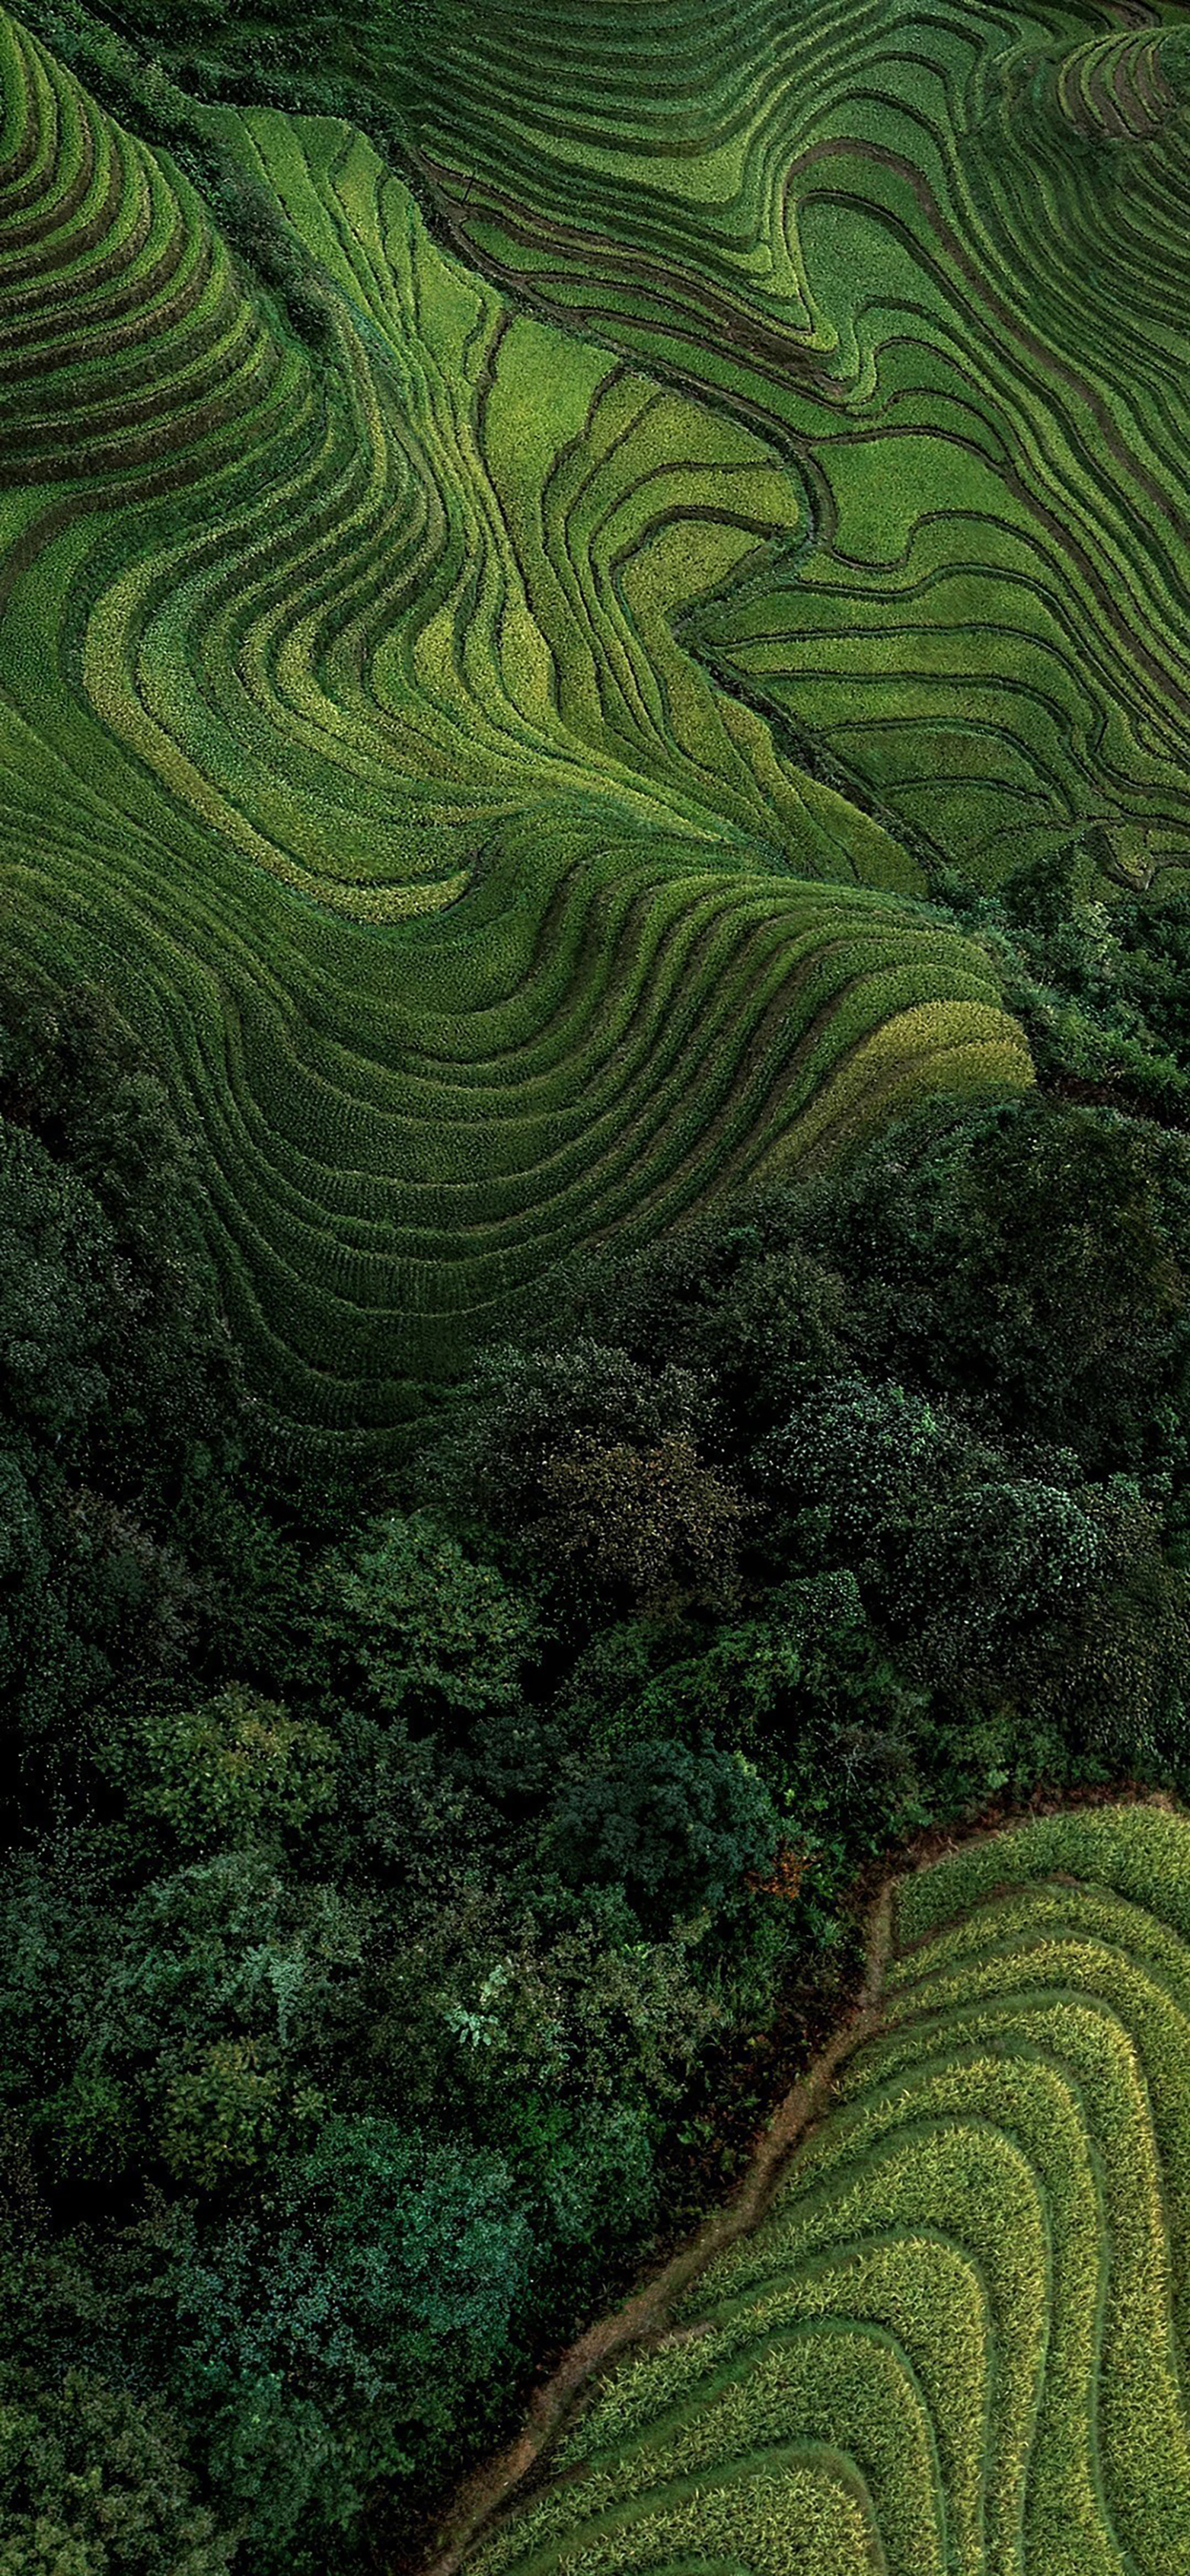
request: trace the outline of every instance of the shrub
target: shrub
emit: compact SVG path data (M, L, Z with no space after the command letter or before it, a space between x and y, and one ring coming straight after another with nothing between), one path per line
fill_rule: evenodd
M179 2429L162 2407L109 2386L85 2372L71 2371L56 2388L25 2384L10 2369L0 2394L0 2564L5 2576L223 2576L235 2558L235 2537L218 2532L210 2513L197 2503Z
M510 1588L495 1567L477 1561L422 1513L387 1516L327 1561L323 1578L322 1626L338 1651L341 1687L363 1689L368 1704L386 1721L400 1715L409 1726L456 1730L488 1710L516 1699L521 1668L537 1637L537 1615L529 1602Z
M698 1749L664 1741L629 1744L599 1768L562 1790L545 1830L544 1849L550 1862L570 1883L621 1884L646 1928L661 1931L677 1918L703 1912L730 1914L744 1902L747 1874L771 1863L779 1837L779 1824L770 1797L756 1773L737 1755L721 1752L706 1738Z
M116 1739L109 1734L99 1748L99 1760L124 1789L134 1812L168 1829L186 1852L300 1833L336 1796L336 1747L330 1734L311 1720L292 1718L278 1705L234 1684L197 1708L178 1710L152 1709L136 1713Z

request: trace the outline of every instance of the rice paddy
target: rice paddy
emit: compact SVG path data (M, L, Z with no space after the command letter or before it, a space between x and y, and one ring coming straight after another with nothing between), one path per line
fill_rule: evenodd
M1190 314L1187 11L1095 0L979 8L823 0L657 0L631 11L611 0L560 13L544 0L496 0L481 12L449 12L448 78L428 80L416 124L418 155L463 247L536 305L704 392L781 444L805 480L807 530L725 597L696 608L684 631L719 674L836 760L897 825L922 833L986 883L1072 839L1110 883L1145 880L1184 863L1187 816L1185 337Z
M165 1067L196 1135L227 1304L259 1392L276 1414L326 1439L391 1442L469 1341L578 1245L653 1233L726 1184L826 1159L899 1105L931 1092L1027 1084L1032 1067L986 960L919 905L921 864L886 812L814 772L767 708L716 673L693 625L732 615L811 540L808 488L788 450L759 424L578 331L538 317L430 235L409 184L343 119L227 105L206 111L226 164L273 203L325 324L316 349L233 255L183 171L122 128L18 18L0 18L0 791L10 953L53 985L100 979Z
M693 2570L804 2576L1175 2576L1190 2560L1190 2438L1184 2382L1190 2302L1190 1819L1147 1804L1052 1817L979 1842L900 1882L879 2000L842 2072L829 2114L804 2137L759 2225L735 2238L677 2299L653 2349L622 2360L563 2438L550 2483L488 2534L468 2563L477 2576L692 2576Z

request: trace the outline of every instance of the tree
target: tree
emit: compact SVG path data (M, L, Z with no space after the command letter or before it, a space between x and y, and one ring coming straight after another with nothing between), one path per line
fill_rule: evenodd
M0 2382L0 2568L5 2576L224 2576L235 2555L235 2536L217 2530L210 2512L197 2504L180 2429L164 2408L76 2369L48 2388L9 2368Z
M933 1112L890 1132L863 1158L846 1186L821 1195L811 1235L851 1282L865 1369L974 1403L1012 1435L1071 1449L1089 1473L1161 1463L1163 1412L1187 1398L1190 1356L1190 1141L1108 1109L1074 1108L1027 1096L1014 1103L989 1103L963 1116Z
M333 1803L337 1789L335 1741L327 1730L236 1684L194 1708L180 1710L166 1705L137 1706L109 1730L97 1749L97 1764L123 1788L132 1815L157 1828L156 1858L161 1849L162 1827L183 1851L206 1854L220 1846L268 1843L302 1833L314 1817Z
M911 1669L935 1681L978 1683L982 1667L1010 1668L1019 1632L1067 1615L1093 1587L1103 1563L1093 1491L1084 1492L1076 1460L1056 1460L1047 1476L1027 1473L1007 1450L975 1435L946 1402L850 1376L826 1381L764 1446L762 1459L770 1496L785 1507L791 1547L854 1571L872 1615L906 1652Z
M573 1884L621 1885L647 1931L664 1932L678 1918L706 1911L728 1915L745 1901L747 1874L771 1863L779 1836L779 1820L759 1775L737 1755L723 1752L706 1738L697 1748L664 1741L629 1743L595 1769L563 1785L543 1833L543 1848L550 1865Z
M522 1666L537 1640L538 1620L530 1601L510 1588L496 1567L477 1561L424 1514L386 1516L326 1562L318 1608L319 1630L336 1660L332 1670L340 1691L388 1721L398 1715L411 1727L456 1730L488 1710L515 1701Z
M201 2426L225 2516L244 2529L251 2564L263 2569L322 2569L379 2484L424 2499L429 2479L445 2474L462 2425L498 2421L503 2382L519 2355L521 2324L537 2261L532 2227L505 2161L485 2150L433 2139L377 2112L331 2118L308 2151L278 2163L267 2208L203 2229L183 2206L164 2214L143 2233L159 2317L169 2317L168 2377L190 2420Z
M218 1652L227 1628L248 1626L244 1564L251 1516L232 1491L243 1472L249 1409L240 1392L204 1240L195 1171L159 1079L101 998L82 990L54 1004L16 982L0 1000L0 1697L25 1755L25 1793L45 1802L78 1758L69 1723L122 1684L180 1673L188 1657ZM222 1617L233 1578L243 1604L232 1621Z
M739 1539L747 1517L743 1496L729 1478L702 1460L688 1436L671 1433L644 1450L622 1439L601 1446L586 1440L546 1461L541 1480L543 1507L535 1538L543 1557L570 1568L579 1586L601 1598L646 1608L688 1591L723 1602L736 1588Z

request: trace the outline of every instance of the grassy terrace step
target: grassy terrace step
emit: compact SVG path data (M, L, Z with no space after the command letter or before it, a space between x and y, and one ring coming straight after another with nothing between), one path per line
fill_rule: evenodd
M794 2154L764 2215L680 2293L652 2350L621 2359L563 2435L549 2484L491 2528L466 2563L476 2576L689 2576L693 2568L792 2576L868 2576L1178 2576L1190 2562L1190 2433L1186 2379L1190 2284L1190 1819L1145 1806L1062 1815L987 1839L901 1882L874 2029L845 2061L832 2109Z
M756 427L526 313L430 239L409 189L341 119L225 107L207 112L227 160L275 204L326 324L317 352L233 259L188 180L110 118L17 20L0 16L0 798L15 950L53 981L101 976L166 1065L203 1138L212 1227L233 1317L267 1402L323 1438L390 1440L480 1323L508 1314L543 1270L594 1238L643 1238L731 1179L827 1157L922 1092L1027 1083L1032 1069L983 959L917 905L921 874L898 834L805 770L766 715L715 677L689 623L748 598L810 533L804 478Z
M988 881L1054 845L1083 836L1111 879L1183 865L1190 819L1190 526L1183 473L1190 419L1183 356L1190 319L1190 14L1182 6L1122 12L1097 0L991 7L825 0L597 0L561 14L545 0L442 11L413 125L418 163L465 252L543 311L732 408L800 464L811 537L682 630L719 675L829 750L869 794Z

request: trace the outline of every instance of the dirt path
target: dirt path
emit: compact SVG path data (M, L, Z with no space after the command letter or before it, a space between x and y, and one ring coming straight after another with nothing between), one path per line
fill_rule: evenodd
M526 2423L511 2445L472 2476L454 2501L424 2576L454 2576L481 2532L514 2500L567 2419L576 2399L599 2369L665 2327L671 2306L702 2269L760 2218L776 2187L789 2154L828 2107L837 2069L878 2024L880 1999L891 1944L893 1892L899 1870L884 1880L869 1914L865 1951L865 1976L858 2001L828 2046L786 2094L770 2121L747 2170L730 2201L707 2220L691 2244L675 2256L641 2291L583 2333L533 2399Z

